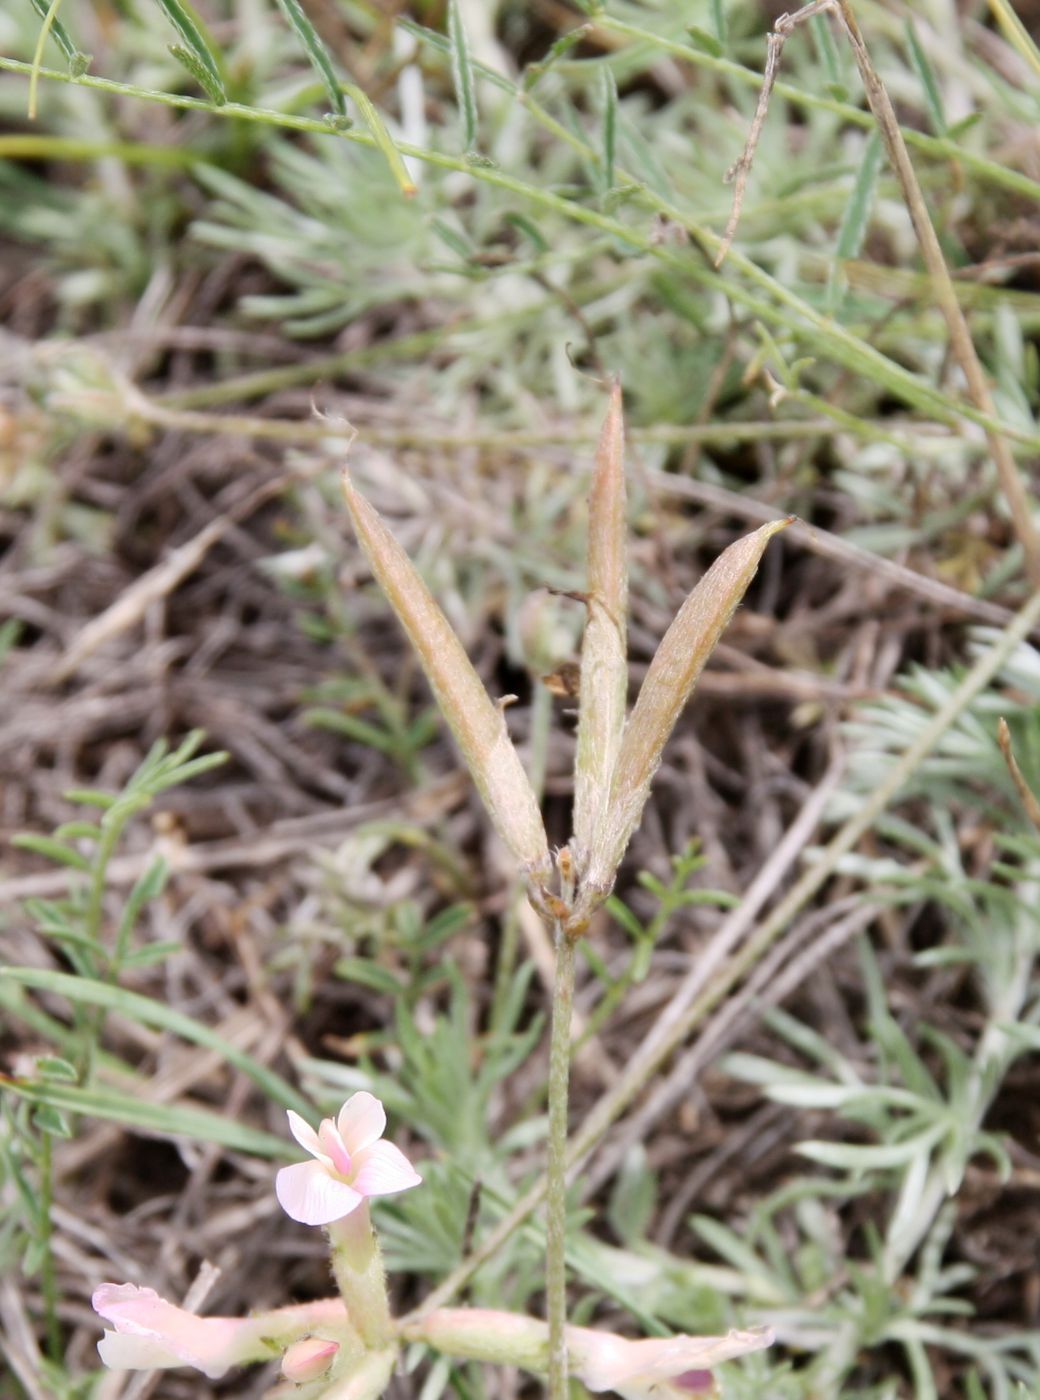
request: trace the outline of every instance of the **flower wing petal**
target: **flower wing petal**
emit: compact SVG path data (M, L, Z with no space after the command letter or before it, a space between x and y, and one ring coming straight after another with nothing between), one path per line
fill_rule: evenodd
M301 1116L290 1109L287 1112L290 1130L297 1143L309 1154L318 1158L325 1158L326 1156L317 1133Z
M97 1346L100 1358L107 1367L118 1370L141 1370L177 1367L184 1365L183 1359L150 1337L122 1334L107 1329Z
M389 1142L377 1141L354 1155L355 1168L353 1182L354 1188L365 1197L391 1194L405 1190L421 1183L421 1178L402 1151Z
M319 1162L309 1161L280 1169L276 1178L276 1195L282 1207L293 1220L308 1225L325 1225L349 1215L363 1200L361 1192L331 1176Z
M603 1335L590 1346L579 1375L590 1391L599 1391L621 1388L631 1382L633 1395L656 1383L665 1382L685 1373L710 1369L723 1362L770 1345L774 1338L770 1328L756 1328L745 1331L732 1330L724 1336L695 1337L682 1335L669 1338L632 1340ZM595 1338L596 1334L584 1329L573 1329L584 1338Z
M352 1157L361 1150L376 1142L382 1136L386 1126L386 1115L382 1103L373 1095L365 1091L359 1091L349 1098L338 1113L337 1126L344 1144Z

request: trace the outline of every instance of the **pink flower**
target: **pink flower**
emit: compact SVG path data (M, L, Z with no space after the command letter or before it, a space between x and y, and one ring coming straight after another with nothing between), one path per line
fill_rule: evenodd
M566 1328L570 1371L592 1392L613 1391L629 1400L686 1400L717 1395L712 1371L718 1364L772 1344L773 1332L767 1328L730 1332L725 1336L694 1337L686 1336L632 1341L613 1334L573 1326ZM545 1322L522 1315L478 1308L443 1308L427 1313L405 1326L403 1334L408 1341L422 1341L447 1355L520 1366L530 1371L545 1372L549 1331Z
M613 1391L628 1400L689 1400L691 1396L710 1396L716 1394L712 1373L713 1368L720 1363L770 1345L774 1337L770 1329L758 1328L743 1332L733 1330L723 1337L678 1336L660 1339L631 1340L582 1328L568 1328L573 1370L591 1392Z
M168 1302L150 1288L104 1283L93 1293L92 1306L116 1330L107 1330L97 1349L103 1362L112 1369L139 1370L192 1366L212 1379L220 1379L231 1366L270 1359L296 1338L313 1328L336 1329L349 1336L348 1318L341 1298L330 1298L242 1318L198 1316Z
M381 1140L387 1119L381 1102L371 1094L363 1091L349 1098L335 1119L323 1119L317 1133L295 1112L288 1110L290 1129L296 1140L315 1160L280 1169L276 1179L276 1195L285 1212L294 1220L309 1225L327 1225L350 1214L369 1197L398 1193L420 1183L421 1179L402 1152L392 1144Z
M230 1366L258 1358L256 1326L253 1320L224 1317L201 1318L164 1300L151 1288L104 1283L93 1293L92 1304L96 1312L114 1325L115 1331L107 1330L97 1349L104 1364L115 1369L150 1369L191 1365L213 1380L222 1377Z

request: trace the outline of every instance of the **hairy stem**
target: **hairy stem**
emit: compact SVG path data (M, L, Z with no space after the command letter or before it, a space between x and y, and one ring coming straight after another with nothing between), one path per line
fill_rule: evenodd
M555 927L556 960L553 999L548 1091L549 1119L546 1200L546 1299L549 1334L548 1394L551 1400L566 1400L568 1388L566 1265L566 1193L569 1066L571 1049L570 1040L575 970L575 944L558 923Z

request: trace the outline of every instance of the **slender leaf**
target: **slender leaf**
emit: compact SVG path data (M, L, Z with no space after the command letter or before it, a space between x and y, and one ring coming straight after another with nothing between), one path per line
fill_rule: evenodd
M616 81L612 68L608 62L603 62L600 66L603 106L603 186L606 193L614 187L618 95Z
M0 980L62 995L74 1002L101 1006L142 1024L165 1030L195 1044L214 1050L227 1062L243 1072L274 1101L307 1117L313 1113L308 1101L275 1072L267 1068L207 1027L163 1003L107 983L48 970L31 968L0 968Z
M222 83L215 81L208 67L202 63L194 52L185 46L174 44L168 46L171 54L192 76L214 104L220 106L226 102L226 94Z
M121 1092L59 1084L49 1081L33 1081L0 1075L0 1087L34 1105L115 1122L159 1136L184 1137L267 1158L291 1157L294 1151L292 1144L263 1131L247 1127L218 1112L194 1106L159 1104Z
M406 165L377 109L364 91L355 84L345 83L344 87L357 107L378 148L383 155L402 194L407 197L414 196L417 188L409 173Z
M860 166L842 221L837 241L836 252L837 259L851 259L858 255L862 247L869 221L873 198L882 160L883 150L880 133L874 130L866 141Z
M333 112L340 117L347 117L346 106L342 90L326 47L306 14L297 0L277 0L280 9L299 38L312 65L322 80Z
M198 17L192 13L189 5L183 0L156 0L166 17L182 39L183 45L171 46L171 52L192 74L215 103L222 105L226 100L223 79L215 57L216 47L205 35Z
M466 34L457 0L450 0L448 14L448 36L450 44L452 72L457 102L462 119L464 146L467 151L475 150L476 144L478 113L473 68Z
M71 67L85 60L84 66L80 71L85 71L85 67L89 60L89 56L82 52L73 41L67 29L60 19L53 17L50 28L52 35ZM41 18L46 19L50 6L49 0L29 0Z
M727 45L728 31L726 8L726 0L710 0L710 9L715 35L723 51Z
M27 833L16 835L12 840L12 845L45 857L55 863L66 866L81 872L88 872L91 867L89 859L63 842L49 836Z
M914 23L910 17L905 20L905 32L913 66L921 82L924 97L933 129L937 135L943 137L948 135L948 128L939 87L933 67L917 35Z

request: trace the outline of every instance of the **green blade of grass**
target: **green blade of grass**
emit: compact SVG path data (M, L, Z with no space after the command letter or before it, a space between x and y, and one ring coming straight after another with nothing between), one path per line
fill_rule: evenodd
M84 61L84 70L89 57L78 48L62 21L55 15L51 20L50 31L70 66ZM51 7L48 0L29 0L33 7L45 22Z
M603 188L605 193L610 191L614 185L618 93L614 74L609 62L604 62L600 65L603 107Z
M377 147L384 156L401 193L406 197L414 197L417 188L400 153L378 111L366 93L355 84L345 82L344 87L357 107Z
M190 1042L215 1051L227 1062L247 1075L270 1099L309 1118L314 1110L305 1098L277 1073L269 1069L204 1025L160 1002L116 986L56 971L31 968L4 968L0 973L0 980L43 991L57 993L74 1002L99 1006L125 1016L130 1020L175 1034Z
M207 66L202 63L194 52L183 45L173 44L168 46L170 54L188 71L214 104L223 105L227 100L222 84L215 82Z
M478 114L473 70L467 38L457 0L450 0L448 15L448 35L450 47L452 72L457 104L462 118L464 147L467 152L476 150L477 123Z
M226 100L223 78L215 56L218 51L214 42L205 33L200 20L192 11L186 0L155 0L182 40L184 45L171 46L171 52L193 75L213 102L222 105Z
M940 136L946 136L948 132L948 124L946 120L938 83L933 67L918 38L913 20L908 17L905 22L905 31L912 64L921 82L925 102L933 129Z
M291 1158L294 1154L292 1144L266 1132L245 1126L219 1112L198 1107L154 1103L122 1092L0 1075L0 1087L34 1105L119 1123L142 1132L167 1137L185 1137L266 1158Z
M277 0L279 8L299 38L311 63L323 82L332 110L336 116L346 117L346 106L339 80L336 75L328 51L308 17L297 0Z

